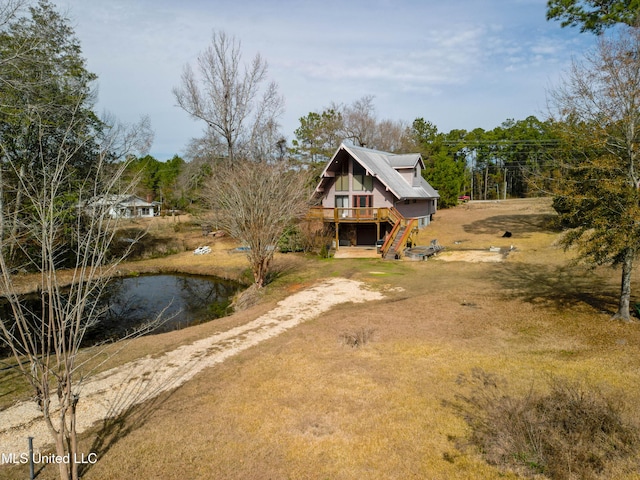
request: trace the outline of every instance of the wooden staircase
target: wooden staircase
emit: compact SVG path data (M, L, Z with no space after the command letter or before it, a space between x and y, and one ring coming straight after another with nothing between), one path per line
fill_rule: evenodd
M405 219L396 209L391 209L392 213L389 217L389 221L393 223L393 227L385 242L381 248L382 259L400 259L405 248L407 240L413 231L417 226L417 219Z
M403 237L407 227L402 225L397 231L397 233L394 238L393 242L389 248L384 258L390 257L394 259L399 258L401 254L398 250L398 248L401 244L402 237Z

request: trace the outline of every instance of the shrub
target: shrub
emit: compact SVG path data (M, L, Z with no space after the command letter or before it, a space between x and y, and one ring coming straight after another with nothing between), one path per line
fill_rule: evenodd
M494 375L485 372L481 369L473 369L470 379L465 375L459 376L458 383L468 392L456 396L457 401L453 404L464 417L471 428L471 443L479 448L488 462L504 469L510 469L526 475L543 474L553 479L594 478L603 475L617 463L634 458L639 441L637 426L626 419L623 409L623 402L620 393L606 395L598 388L559 378L551 379L549 392L539 393L532 390L526 395L520 397L508 395L505 391L506 383Z
M365 328L363 327L352 332L343 332L340 336L341 343L345 345L349 346L353 348L357 348L365 345L372 340L375 330L370 328Z
M305 247L303 235L299 227L295 225L292 225L285 230L278 243L278 248L281 253L297 252L305 251Z

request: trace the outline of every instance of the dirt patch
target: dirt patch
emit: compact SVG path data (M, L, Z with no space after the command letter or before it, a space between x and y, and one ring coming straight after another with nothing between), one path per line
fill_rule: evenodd
M451 261L461 261L475 263L488 262L486 263L495 262L503 262L506 256L499 252L483 251L450 251L448 252L444 252L433 258L438 260L450 262Z
M380 258L380 254L377 251L376 247L342 247L338 249L335 253L334 258L338 259L343 258Z

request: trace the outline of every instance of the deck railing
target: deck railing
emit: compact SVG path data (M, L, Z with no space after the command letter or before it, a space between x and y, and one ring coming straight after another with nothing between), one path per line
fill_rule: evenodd
M405 223L406 223L404 232L403 233L398 244L399 247L401 248L400 253L403 252L409 238L413 235L414 229L417 230L418 223L415 218L409 218L411 219L406 219Z
M390 211L396 209L391 209L387 207L364 207L334 208L312 207L307 216L308 218L333 222L379 222L386 221L396 216ZM392 220L393 223L398 220Z

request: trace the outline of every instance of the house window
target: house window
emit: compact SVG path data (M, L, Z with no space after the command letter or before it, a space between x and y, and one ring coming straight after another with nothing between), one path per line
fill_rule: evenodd
M356 213L360 218L365 217L373 217L373 195L353 195L353 206L356 210Z
M349 206L349 199L348 195L336 195L335 198L335 207L338 208L348 208Z
M354 195L353 197L353 201L354 207L372 207L373 205L373 195Z
M335 183L336 187L336 191L349 191L348 174L344 173L341 173L336 176L336 181Z
M339 217L344 218L349 216L349 195L335 195L335 206L338 211L337 213Z
M366 170L359 163L353 162L353 190L358 191L373 191L373 177L369 175L366 175Z
M343 162L339 169L336 173L335 187L336 191L349 191L349 180L348 163Z

